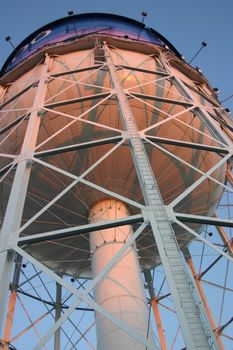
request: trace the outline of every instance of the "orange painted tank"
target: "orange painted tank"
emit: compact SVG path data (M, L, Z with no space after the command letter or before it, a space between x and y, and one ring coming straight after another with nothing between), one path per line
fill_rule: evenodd
M5 74L2 79L2 86L5 87L8 78L7 92L2 93L2 108L0 112L0 127L2 131L0 138L0 153L19 155L27 124L28 118L37 90L37 82L42 66L39 61L41 51L48 51L51 56L45 103L40 113L41 123L37 142L36 157L49 165L34 161L22 221L22 225L69 185L78 176L87 175L26 228L20 235L25 235L39 233L87 224L90 208L98 202L108 197L115 201L114 193L144 205L142 193L136 174L127 138L119 147L95 167L87 171L96 162L115 146L114 142L46 156L38 153L72 145L115 137L118 143L125 131L114 95L108 96L112 92L111 82L107 68L98 63L95 70L85 70L97 64L94 49L94 42L104 40L110 44L113 60L118 70L118 76L126 93L138 127L145 142L145 147L165 204L168 204L202 175L186 164L188 163L205 173L222 158L219 154L203 150L159 143L158 145L186 162L179 161L152 144L156 137L220 147L220 143L194 109L190 100L184 97L164 67L164 60L169 61L171 74L183 80L196 102L207 110L218 104L205 78L187 65L172 52L159 45L142 41L127 37L119 37L106 33L91 33L71 43L59 43L59 49L56 45L43 48ZM55 270L67 274L88 276L90 272L89 236L83 235L40 243L25 247L31 254L39 258ZM213 215L222 193L222 187L212 181L206 180L182 201L176 208L178 212ZM137 242L142 269L151 267L159 263L157 251L153 237L148 229ZM4 216L9 189L15 172L11 171L1 184L1 216ZM181 248L190 243L191 237L180 228L173 226ZM226 165L214 172L213 177L224 183L226 170ZM138 213L139 209L132 203L127 205L130 214ZM11 158L1 157L1 169L10 164ZM101 187L110 191L108 195L101 191ZM213 121L216 128L220 128L217 122ZM19 97L12 99L18 93Z

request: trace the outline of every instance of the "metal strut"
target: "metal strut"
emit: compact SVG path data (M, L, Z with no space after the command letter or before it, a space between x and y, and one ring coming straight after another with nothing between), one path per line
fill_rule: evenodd
M213 348L211 344L215 342L215 338L211 329L205 326L201 318L200 311L195 301L191 289L195 287L191 285L192 283L187 275L187 271L178 245L164 204L145 149L137 127L133 113L130 107L125 93L118 78L116 68L112 59L110 50L104 42L104 48L106 60L119 108L120 113L127 132L129 141L131 145L132 156L146 205L144 214L145 220L150 223L161 260L169 286L180 324L185 344L187 350L193 350L200 349L205 350Z
M0 350L9 350L11 346L10 344L11 338L11 333L12 329L15 310L17 297L18 288L22 261L22 257L19 255L17 255L15 260L15 268L13 278L10 289L10 294L6 319L4 331L3 336L3 345L0 344Z
M144 273L144 277L146 282L150 297L150 301L154 316L158 332L158 334L161 350L168 350L168 346L167 348L165 333L163 327L159 309L158 304L158 300L155 294L154 288L153 285L153 279L150 270L146 270Z
M198 291L203 303L207 315L209 319L209 321L213 330L215 330L216 339L219 347L219 350L224 350L224 346L221 337L216 330L217 330L217 326L207 300L201 283L200 274L199 277L195 269L194 263L193 263L191 255L188 248L187 247L184 253L187 263L192 273L197 286Z
M5 282L0 284L0 332L4 321L5 311L4 313L7 297L14 261L14 256L15 254L13 250L9 248L12 241L18 242L18 238L17 234L12 237L12 233L17 231L20 227L27 190L32 166L31 157L34 152L41 119L39 112L44 102L45 98L47 83L46 79L48 70L49 58L46 54L46 58L41 69L41 75L36 95L30 115L24 140L22 147L21 153L16 161L17 168L12 187L0 236L0 280Z

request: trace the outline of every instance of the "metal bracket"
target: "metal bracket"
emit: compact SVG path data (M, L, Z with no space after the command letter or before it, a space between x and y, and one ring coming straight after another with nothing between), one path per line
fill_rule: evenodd
M176 216L174 211L173 208L172 208L169 206L165 206L166 212L167 212L167 216L170 222L170 223L174 223L176 220Z
M5 251L9 250L10 246L9 248L9 242L8 235L4 235L3 237L1 234L0 239L0 254Z

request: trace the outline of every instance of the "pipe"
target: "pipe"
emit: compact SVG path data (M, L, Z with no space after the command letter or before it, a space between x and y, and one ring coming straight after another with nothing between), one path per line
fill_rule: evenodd
M99 283L94 287L94 300L105 309L134 329L137 333L139 332L146 337L147 336L148 318L149 314L140 269L136 246L134 245L129 248L123 256ZM92 265L92 274L94 278L101 272L112 258L132 235L132 226L126 225L90 233L90 242ZM145 350L145 346L141 345L133 338L101 315L97 313L95 314L96 322L97 344L97 350L117 350L121 349L134 350ZM108 199L100 202L92 207L89 218L90 222L94 223L102 221L118 219L129 215L128 211L123 202Z

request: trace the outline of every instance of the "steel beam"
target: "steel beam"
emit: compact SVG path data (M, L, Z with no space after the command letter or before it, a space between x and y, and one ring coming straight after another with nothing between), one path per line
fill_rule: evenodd
M136 97L139 98L143 100L143 99L155 101L162 102L170 104L180 105L186 107L192 107L193 105L193 104L187 101L181 101L173 99L170 99L162 97L152 95L148 95L140 93L130 92L130 96ZM127 91L126 94L127 96Z
M152 273L148 270L147 269L144 273L145 279L149 293L150 297L150 301L154 316L155 321L156 323L158 334L161 350L168 350L165 334L163 327L159 309L158 304L158 298L156 297L153 285L153 280L151 274Z
M176 218L175 222L185 230L190 233L200 241L201 241L214 250L219 254L223 256L232 262L233 262L233 257L225 252L225 251L220 249L215 245L207 240L208 239L203 238L200 234L196 232L192 229L178 220Z
M136 88L141 88L147 86L145 85L149 85L154 84L155 86L159 85L158 83L162 81L167 79L169 77L165 78L167 77L160 77L160 78L153 80L149 80L143 83L134 85L128 88L127 89L128 92L134 90ZM130 97L134 98L136 97L132 95L130 94L129 93ZM130 75L129 73L128 76Z
M143 214L138 214L134 215L120 219L105 221L98 223L83 225L76 227L68 228L49 232L45 232L40 234L35 234L31 236L27 236L25 237L19 238L18 242L19 246L21 246L29 244L33 244L49 240L52 240L81 235L96 231L117 227L125 225L131 225L135 223L140 223L144 221Z
M163 328L162 321L160 314L159 308L158 305L158 301L155 296L154 298L151 299L151 304L153 311L156 324L158 332L158 334L160 342L161 350L168 350L167 344L166 341L165 333Z
M102 64L97 64L92 66L80 68L72 70L68 70L63 72L53 73L49 75L49 77L56 78L61 76L70 75L83 72L93 70L95 70L100 68L104 65Z
M44 108L52 109L58 107L67 105L75 103L79 103L91 100L97 99L101 99L107 97L108 97L111 95L110 92L104 92L106 93L101 93L93 95L85 96L84 96L77 98L66 100L61 101L52 103L50 104L45 104Z
M192 168L203 175L182 193L172 201L169 205L170 208L173 208L182 200L196 188L207 179L209 179L216 183L217 183L231 192L233 192L233 190L220 182L213 177L211 177L211 174L221 166L228 161L228 160L231 156L231 154L227 154L227 155L205 173L201 171L187 163L191 168ZM166 150L164 152L168 153ZM183 163L186 163L186 162L183 161ZM176 158L178 157L173 157Z
M215 334L218 345L219 346L219 350L224 350L224 346L222 342L222 340L218 333L217 331L216 333L217 326L214 319L213 315L210 308L206 297L202 286L200 277L199 276L196 271L195 267L188 249L187 248L184 252L184 255L188 265L192 273L198 289L199 294L202 300L207 315L212 328Z
M216 228L226 248L227 252L233 256L233 239L231 238L229 238L224 229L222 226L217 226Z
M211 217L205 216L195 215L180 213L175 212L174 214L177 219L178 220L182 222L196 223L203 224L218 226L233 227L233 221L230 219L224 219L216 217Z
M7 315L4 329L3 340L4 345L3 346L3 350L8 350L9 348L13 323L16 304L18 289L20 274L22 260L21 256L17 255L16 259L15 268L13 279L10 289L10 295L8 305Z
M5 132L9 130L13 127L17 125L23 120L25 120L28 116L28 114L24 114L22 115L14 120L14 121L4 127L0 130L0 135L4 134Z
M58 321L61 316L62 312L62 286L58 283L56 281L56 295L55 312L55 322ZM58 328L55 333L54 336L54 350L60 350L61 330L61 328Z
M125 128L128 133L133 159L147 208L147 217L152 229L157 247L170 289L173 300L177 313L187 350L202 349L210 349L211 347L209 340L215 341L214 337L208 325L204 325L201 318L199 309L196 304L190 287L190 283L182 260L177 242L172 228L156 181L152 170L139 132L125 93L117 76L117 71L112 59L110 50L105 43L104 46L106 60L118 103L120 112Z
M224 131L219 128L218 129L214 126L213 121L213 119L208 113L201 105L199 101L195 97L190 94L184 82L180 79L174 76L173 76L172 80L173 80L179 90L184 97L188 99L191 103L197 107L196 109L197 115L198 113L200 117L208 127L212 134L216 136L217 139L227 145L228 145L232 144ZM168 64L166 64L166 68L171 75L171 71L170 68Z
M46 82L49 60L47 55L44 64L43 64L38 88L35 97L22 147L21 153L16 161L17 167L6 211L0 236L0 280L5 282L0 284L0 331L2 327L4 319L5 308L14 259L14 253L9 247L9 242L12 233L18 230L20 226L27 189L28 184L31 171L31 163L30 159L35 148L38 133L40 124L40 119L38 112L41 108L45 98L46 88L47 83Z
M38 81L36 81L34 82L26 87L26 88L23 89L18 93L12 97L5 101L0 105L0 109L1 109L7 105L8 104L12 102L30 89L38 84Z
M0 176L5 174L9 172L9 171L15 167L16 166L12 163L8 164L4 167L1 169L0 170Z
M89 73L81 77L80 79L73 82L67 79L63 78L54 78L50 80L49 79L49 84L51 81L58 80L61 82L65 82L70 84L61 90L55 94L54 94L44 102L47 104L48 104L48 102L52 100L54 101L58 95L62 94L73 87L77 86L78 85L90 86L91 87L100 88L104 90L110 90L109 88L100 86L98 85L90 84L82 82L84 80L93 75L93 74L92 70L91 73ZM95 70L95 73L99 71L97 70L100 70L100 68L99 68ZM103 67L102 65L101 67ZM68 70L67 72L69 72Z
M3 100L5 95L7 91L7 86L0 86L0 102Z
M164 77L169 77L169 74L167 72L157 71L156 71L145 69L138 67L131 66L119 64L115 67L119 67L127 70L131 70L133 71L145 73L154 75L158 75Z
M62 147L57 148L39 152L36 152L34 156L37 158L39 158L53 155L58 154L65 153L77 150L90 148L99 146L109 144L120 142L123 138L122 136L117 136L113 137L107 138L93 141L85 142L73 145Z
M213 152L221 154L227 154L229 153L229 149L225 148L217 147L206 145L196 143L192 142L186 142L178 140L172 139L163 138L154 136L146 135L145 136L145 140L147 139L153 142L158 143L174 145L180 147L184 147L188 148L204 150L206 151Z
M148 350L158 350L156 346L143 336L142 336L136 331L118 319L113 315L108 312L88 297L89 292L100 282L125 253L130 246L135 243L136 238L140 235L147 225L146 224L142 224L126 243L121 248L112 259L96 277L85 290L82 294L78 290L61 278L55 273L42 264L20 248L16 246L12 243L12 247L16 252L24 257L33 264L39 268L51 278L59 283L72 293L72 294L78 298L61 317L51 329L47 333L33 349L34 350L40 350L46 343L54 333L63 323L71 314L82 301L89 305L104 316L133 337L140 343L147 346Z
M64 116L70 118L72 121L64 126L54 133L53 134L53 135L49 137L45 140L39 144L37 145L36 149L38 149L42 147L45 144L58 135L66 129L68 128L79 120L80 120L83 122L87 122L87 120L83 119L82 118L89 113L94 110L100 105L110 98L111 96L111 94L110 94L102 100L98 102L93 106L84 112L82 113L77 117L70 115L66 113L58 112L60 111L55 111L50 109L44 108L42 109L48 112L55 113L58 115ZM116 129L105 126L107 129L119 132L119 129ZM99 124L95 124L98 125L103 127L103 125Z
M233 175L231 169L228 167L226 175L227 175L227 179L233 187Z

